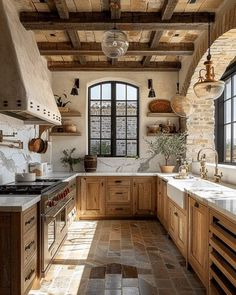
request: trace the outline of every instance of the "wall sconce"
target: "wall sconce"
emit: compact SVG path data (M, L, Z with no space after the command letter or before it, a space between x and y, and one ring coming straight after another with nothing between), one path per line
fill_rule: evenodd
M153 80L152 79L148 79L148 86L149 92L148 96L149 98L153 98L156 97L155 90L153 88Z
M74 96L78 95L80 93L78 92L79 86L79 79L75 79L73 87L70 94Z

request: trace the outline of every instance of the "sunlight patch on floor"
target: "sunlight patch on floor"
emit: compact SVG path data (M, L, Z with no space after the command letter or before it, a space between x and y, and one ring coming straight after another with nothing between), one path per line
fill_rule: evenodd
M45 278L42 279L40 289L35 289L30 291L29 295L72 295L76 294L79 288L85 265L93 240L94 236L97 226L97 221L74 221L71 225L68 232L68 236L65 242L55 257L55 262L51 266Z

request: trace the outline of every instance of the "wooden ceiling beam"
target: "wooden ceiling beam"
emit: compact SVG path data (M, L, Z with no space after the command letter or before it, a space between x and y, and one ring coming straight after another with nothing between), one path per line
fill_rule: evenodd
M58 42L60 43L52 42L39 42L38 45L41 55L47 56L64 55L79 55L77 56L86 55L103 55L100 43L92 42L88 42L80 43L80 45L75 48L77 46L72 47L70 43L66 42ZM192 55L194 50L194 43L160 43L153 49L146 44L142 43L133 42L129 44L126 56L127 55L144 55L148 56L157 55Z
M79 36L77 31L73 30L67 30L67 34L73 46L73 49L78 51L79 49L80 51L81 45L81 44ZM85 64L86 63L86 59L85 56L76 54L77 55L79 60L81 64Z
M54 0L58 13L61 19L69 19L69 11L65 0Z
M111 19L120 19L121 15L121 5L120 0L110 0L110 5Z
M162 20L169 20L171 19L174 12L174 10L179 0L165 0L162 10ZM156 48L159 43L160 40L163 33L163 31L159 30L157 31L153 31L151 37L151 41L150 48ZM149 64L151 60L152 56L148 55L150 56L145 56L142 61L143 65Z
M164 32L159 30L157 31L152 31L151 36L150 48L152 49L157 47L159 43L161 37L163 33ZM146 65L150 63L152 56L153 55L145 55L142 61L143 66L144 65Z
M162 20L169 20L171 19L175 9L179 1L180 0L165 0L162 8Z
M57 10L54 0L46 0L46 2L51 12L57 12Z
M147 13L135 12L122 12L121 18L116 20L116 26L118 29L130 31L137 30L205 30L209 21L214 22L215 18L215 14L202 12L200 13L174 13L170 20L162 20L161 13L155 13L151 12ZM80 30L95 31L112 29L114 25L114 20L111 19L110 12L71 12L69 19L62 19L53 13L23 12L20 15L20 19L24 27L29 30Z
M141 62L132 61L118 62L113 65L109 62L88 62L84 65L82 65L78 62L65 62L49 61L48 66L49 70L54 71L145 71L143 70L152 71L178 71L181 67L181 62L153 62L146 66L143 66Z

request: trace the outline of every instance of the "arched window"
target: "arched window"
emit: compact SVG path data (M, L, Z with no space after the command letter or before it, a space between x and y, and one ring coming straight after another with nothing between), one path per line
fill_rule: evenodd
M138 87L127 83L115 81L109 81L96 84L89 87L88 92L88 142L89 154L97 154L98 156L115 157L123 157L128 156L133 157L138 156L139 122L139 91Z
M225 89L221 97L217 99L215 106L216 106L216 113L215 111L216 119L216 123L215 134L217 150L219 154L219 162L224 163L236 165L236 62L228 67L222 78L225 82Z

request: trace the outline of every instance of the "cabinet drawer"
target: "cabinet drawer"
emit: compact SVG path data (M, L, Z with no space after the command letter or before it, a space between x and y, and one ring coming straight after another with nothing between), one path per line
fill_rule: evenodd
M37 272L37 258L36 254L35 254L30 262L25 268L22 280L23 280L22 283L24 291L25 292L31 285L36 276Z
M24 236L23 245L23 262L25 266L28 263L32 257L36 252L37 248L37 231L36 227L34 227Z
M118 204L117 205L113 204L115 205L107 205L106 208L106 214L112 216L127 216L131 215L131 207L126 205L127 206Z
M107 180L107 184L110 185L117 185L122 186L120 185L125 186L131 186L131 179L126 177L108 177Z
M110 203L129 203L130 201L130 188L128 187L108 187L107 202Z
M33 206L35 207L28 209L23 216L23 226L22 231L23 229L23 234L24 234L32 228L36 226L37 222L37 206Z

